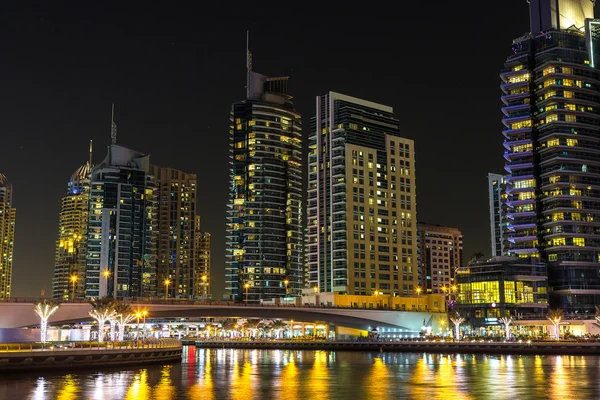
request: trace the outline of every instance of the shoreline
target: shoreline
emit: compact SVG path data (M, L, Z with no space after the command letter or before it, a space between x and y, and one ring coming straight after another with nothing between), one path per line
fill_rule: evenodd
M262 349L285 350L315 350L338 351L366 351L389 352L418 352L441 353L463 353L467 354L482 353L526 355L600 355L600 343L571 343L533 342L529 343L479 342L434 342L418 341L396 342L344 342L340 341L332 342L264 341L193 341L181 341L186 345L194 345L198 348Z
M123 365L139 365L163 362L172 362L181 361L183 348L182 342L159 346L150 346L141 348L91 349L66 349L0 352L0 373L11 373L27 371L53 370L113 367Z

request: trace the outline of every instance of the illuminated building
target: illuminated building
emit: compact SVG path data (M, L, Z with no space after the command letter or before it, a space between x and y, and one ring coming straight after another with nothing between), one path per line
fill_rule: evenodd
M458 287L457 303L454 309L466 317L465 324L471 325L473 329L496 327L501 328L499 318L510 316L514 319L528 318L535 315L544 317L548 306L547 281L546 266L536 258L523 258L502 256L493 258L487 261L476 261L458 269L456 275Z
M506 186L503 175L490 173L488 175L488 184L490 219L491 245L491 253L492 257L506 255L507 250L506 237Z
M424 293L443 293L442 288L450 288L455 282L455 270L463 265L463 237L461 232L456 228L442 226L423 223L418 223L418 249L419 271L419 284Z
M0 299L5 299L10 298L11 288L14 242L16 211L12 204L12 185L4 175L0 172Z
M547 262L551 305L576 313L594 312L594 306L600 304L600 230L597 225L600 218L600 165L598 161L600 136L600 72L597 68L599 42L597 32L600 21L586 18L593 18L593 3L588 0L530 0L531 33L514 40L511 53L501 74L503 111L507 205L507 226L508 254L523 257L534 257Z
M201 220L200 216L196 216L195 233L194 274L194 298L206 298L210 297L210 271L211 253L210 249L211 241L211 234L201 230Z
M87 298L107 296L120 298L157 296L156 267L157 211L156 190L154 178L150 173L150 163L149 156L115 144L113 138L113 143L108 148L108 153L105 159L93 168L91 173L90 208L88 235L87 269L85 282Z
M414 295L417 284L417 244L414 141L400 137L399 121L395 118L391 107L333 92L316 98L316 116L311 119L311 133L309 138L308 225L307 241L308 251L308 288L317 287L319 292L332 292L356 295L370 295L376 292L398 296Z
M90 177L92 166L92 146L90 141L90 155L89 160L75 171L69 180L67 194L61 201L61 210L59 215L58 234L55 253L55 264L52 285L52 298L56 300L66 300L74 298L84 298L87 249L87 236L89 209Z
M245 301L247 296L249 302L256 303L263 299L285 297L287 288L288 295L300 296L303 275L302 184L302 128L300 115L295 109L288 91L288 77L270 78L252 71L250 56L248 52L247 96L245 100L233 104L230 116L230 186L227 216L226 290L235 301Z
M152 165L150 169L150 175L154 176L157 189L158 219L157 262L157 281L159 289L159 293L164 295L165 290L159 288L167 278L171 283L167 286L168 297L183 298L189 298L193 296L194 284L194 256L196 209L196 190L197 182L196 175L169 168L162 168Z

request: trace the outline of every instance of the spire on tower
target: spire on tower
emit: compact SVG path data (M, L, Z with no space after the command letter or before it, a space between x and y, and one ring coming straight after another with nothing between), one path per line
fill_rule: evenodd
M93 148L93 142L94 141L90 140L89 147L89 163L90 167L92 166L92 162Z
M111 144L116 144L117 132L117 127L114 121L114 103L112 104L111 123Z
M247 30L247 36L246 51L247 59L246 57L247 78L247 82L246 86L247 92L247 96L245 97L249 98L250 96L250 77L252 69L252 55L250 51L249 50L249 30Z

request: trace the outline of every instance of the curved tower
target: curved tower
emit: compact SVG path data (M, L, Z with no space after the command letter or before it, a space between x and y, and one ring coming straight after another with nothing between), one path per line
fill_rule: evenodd
M0 172L0 299L6 299L10 297L11 289L12 272L16 210L12 205L12 185L6 177Z
M56 243L55 260L55 265L52 286L52 298L58 300L67 300L73 298L83 298L85 285L87 238L87 228L89 216L90 178L92 167L91 159L81 166L72 174L68 184L67 195L61 199L61 210L59 216L58 238Z
M258 302L262 299L300 295L303 273L302 236L302 157L301 116L295 109L287 90L288 77L269 78L252 71L249 61L247 96L245 100L232 104L230 135L231 168L230 173L230 194L227 215L227 258L226 289L236 301Z
M509 254L524 257L538 257L547 262L551 305L573 312L594 312L594 306L600 303L600 71L593 65L600 43L594 33L593 6L588 0L532 0L530 4L532 32L513 41L512 53L508 58L501 76L502 81L505 147Z

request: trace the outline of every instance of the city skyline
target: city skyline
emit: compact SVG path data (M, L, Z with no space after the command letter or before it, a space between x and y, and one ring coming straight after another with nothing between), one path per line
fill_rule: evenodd
M45 84L38 98L31 99L18 95L14 104L6 109L15 110L7 126L10 133L3 149L1 169L17 187L15 203L19 205L20 215L17 231L13 284L15 296L37 296L43 288L49 295L59 203L64 184L55 182L38 166L36 171L18 169L25 154L31 153L35 162L48 163L54 161L57 176L68 176L80 162L74 152L92 138L100 149L109 143L107 105L115 101L120 129L120 143L151 155L156 164L198 174L198 214L203 215L206 230L213 233L213 262L212 275L216 281L224 270L224 223L227 183L227 126L223 122L230 104L243 96L244 88L244 29L234 30L227 28L227 36L218 46L229 47L226 52L218 50L217 44L189 36L191 27L183 25L183 40L158 40L157 48L176 59L173 64L158 60L154 67L131 68L146 59L144 50L153 44L141 38L134 55L126 55L127 46L116 46L109 59L121 66L118 73L110 66L108 76L94 84L102 69L83 61L91 69L69 77L55 68L59 65L68 66L69 51L64 52L65 60L46 60L47 70L39 70L34 78L53 85L59 82L69 83L67 93L54 104L44 103L49 93ZM466 163L462 159L459 145L452 142L445 126L426 125L427 112L397 97L399 87L414 91L424 84L398 78L403 70L363 61L353 56L353 67L319 67L318 57L306 58L309 47L290 55L281 45L281 40L256 24L248 23L251 34L251 49L257 56L257 69L277 75L290 75L292 91L305 122L313 113L314 96L332 89L354 96L392 105L406 128L406 136L415 140L417 173L419 213L427 220L460 228L465 235L465 254L488 250L486 171L502 171L501 146L497 133L501 130L496 109L499 79L496 72L504 61L505 43L526 30L527 4L523 3L522 27L486 40L497 40L499 46L491 50L487 60L479 54L477 58L485 71L471 90L465 90L466 79L453 86L442 80L427 82L428 94L414 92L420 102L429 101L431 96L461 89L464 97L483 96L488 100L482 110L489 135L481 139L481 123L476 118L452 132L461 142L470 140L474 149L485 144L490 150L482 150ZM483 163L481 171L472 174L468 185L460 182L453 196L446 196L450 188L444 165L451 163L464 170L472 162ZM360 42L342 47L337 54L381 52L388 55L387 45ZM217 98L201 94L199 80L209 81L209 72L218 75L216 88L223 89ZM71 100L82 96L80 82L87 82L97 89L106 82L110 85L98 95L75 103ZM43 200L35 200L27 182L33 172L41 176ZM103 41L96 31L86 33L91 35L90 47L97 50L113 44L118 33ZM50 45L76 49L69 35L53 32ZM55 26L58 17L47 11L41 18L32 18L40 29ZM183 148L177 140L165 140L169 137L201 137L205 142ZM468 187L478 191L477 201L461 203L460 191ZM30 104L28 108L45 110L27 122L22 110L24 104ZM449 51L443 57L452 69L462 53ZM203 72L191 71L201 59L213 61ZM175 89L182 91L185 103L176 101L169 107ZM445 40L433 32L423 31L424 40ZM15 46L16 66L27 60ZM441 6L431 16L440 20L447 9ZM223 282L212 282L217 296L223 291ZM398 30L388 43L399 43L403 37ZM455 107L450 103L440 119L448 118ZM424 66L422 72L413 71L424 78L433 66ZM97 53L83 50L89 60L96 60ZM352 37L367 40L368 34L348 33ZM457 26L457 36L462 32L464 41L469 31ZM166 69L167 82L161 82L160 68ZM318 82L311 82L311 75L327 75ZM6 74L22 80L21 70ZM116 16L112 26L120 26L123 17ZM185 80L172 75L181 68ZM449 207L439 208L438 203L442 198ZM299 36L311 34L305 29L294 34ZM202 57L203 51L212 51L211 57ZM41 141L55 137L47 147ZM187 89L182 84L189 81L195 84ZM455 146L456 152L446 151L447 146ZM207 111L196 116L202 105ZM436 146L419 145L431 141ZM379 28L378 34L385 34L385 28ZM34 89L26 84L25 93ZM231 82L229 87L222 86L224 81ZM7 95L17 88L10 86ZM75 25L74 32L83 28Z

